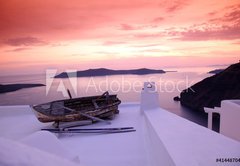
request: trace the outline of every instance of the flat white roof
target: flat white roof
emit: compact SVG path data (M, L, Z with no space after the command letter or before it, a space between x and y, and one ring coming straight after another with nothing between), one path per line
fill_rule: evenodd
M109 134L56 134L61 143L75 154L79 155L80 163L86 165L92 166L96 165L101 166L123 165L127 166L129 165L133 166L148 165L147 162L146 154L143 143L144 136L143 134L141 124L142 126L141 118L139 110L139 105L133 104L122 104L120 107L120 114L116 116L111 125L103 123L98 123L88 126L82 126L82 128L95 128L124 127L133 127L137 130L134 132L121 133ZM33 114L28 106L8 106L6 107L0 107L0 126L1 136L15 140L20 140L29 135L40 130L42 128L46 128L51 127L51 124L40 123ZM47 145L49 143L44 140Z
M138 166L157 165L161 164L166 165L210 165L221 165L215 161L218 158L233 158L240 157L240 143L189 121L166 111L160 108L147 110L143 112L140 111L140 104L132 103L124 103L119 106L120 113L115 118L110 125L102 123L98 123L88 126L83 126L80 128L119 127L134 127L136 132L109 134L64 134L56 135L61 144L70 151L78 156L80 161L80 165L93 166L123 166ZM19 141L36 132L51 125L39 122L31 111L30 106L2 106L0 109L0 136L12 140ZM48 144L47 140L44 140L44 144ZM233 163L230 165L236 165L240 163Z

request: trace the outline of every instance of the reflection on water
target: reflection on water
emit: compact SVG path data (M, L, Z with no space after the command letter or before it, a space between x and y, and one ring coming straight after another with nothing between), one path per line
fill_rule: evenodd
M212 75L206 73L214 68L198 68L190 69L184 68L182 69L178 69L177 68L178 72L171 72L164 74L136 75L121 75L98 77L87 77L77 78L77 93L75 93L74 88L69 80L70 79L53 79L50 89L46 96L46 87L39 87L26 89L22 89L17 91L3 94L0 94L0 105L17 105L28 104L33 105L66 98L63 95L59 86L61 82L71 91L73 97L89 96L94 95L99 95L108 90L111 93L117 93L119 98L124 102L135 102L140 100L140 93L144 82L148 81L152 81L156 82L157 89L159 93L159 101L161 106L171 112L185 118L204 126L207 126L207 118L206 114L197 113L181 106L179 102L173 101L173 97L178 96L180 92L184 89L205 78ZM0 84L17 83L41 83L46 84L46 75L26 75L24 76L8 76L0 77Z

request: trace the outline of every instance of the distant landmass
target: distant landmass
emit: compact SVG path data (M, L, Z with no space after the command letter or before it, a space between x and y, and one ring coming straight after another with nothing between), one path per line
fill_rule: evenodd
M30 88L44 86L46 85L42 84L8 84L4 85L0 84L0 93L4 93L11 92L26 88Z
M226 69L221 72L218 73L199 82L189 88L182 91L180 95L180 98L176 97L175 96L174 100L180 100L181 104L185 106L194 110L203 111L204 106L205 107L209 107L211 108L216 107L220 107L221 102L222 100L231 99L240 99L240 63L238 63L230 66Z
M223 69L217 69L210 71L207 73L212 74L217 74L225 70Z
M114 70L102 68L98 68L100 69L90 69L81 71L77 71L77 77L84 77L99 76L116 75L125 75L130 74L139 75L154 74L158 74L167 73L163 70L157 70L144 68L140 69L126 70ZM72 77L74 76L73 74L75 73L68 73L64 72L60 74L55 76L55 78L67 78L68 76Z

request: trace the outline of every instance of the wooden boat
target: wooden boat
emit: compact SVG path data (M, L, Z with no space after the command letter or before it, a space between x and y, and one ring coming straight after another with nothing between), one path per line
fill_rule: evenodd
M55 101L47 103L34 106L32 108L35 113L35 114L40 122L67 122L80 121L89 120L96 121L108 118L113 118L115 114L119 114L118 106L121 102L117 97L117 95L111 95L107 92L100 96L93 96L77 98L64 100Z

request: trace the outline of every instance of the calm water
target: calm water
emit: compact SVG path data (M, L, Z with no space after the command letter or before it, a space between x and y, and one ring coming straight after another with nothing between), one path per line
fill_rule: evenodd
M0 105L18 105L29 104L33 105L55 100L63 99L65 98L61 90L61 86L64 86L70 89L73 97L82 96L99 95L107 90L111 93L117 93L119 98L124 102L135 102L139 101L140 97L140 92L145 81L152 81L156 82L157 89L159 93L159 100L161 106L171 112L185 118L204 126L207 126L207 116L204 114L200 114L181 106L179 102L173 101L173 97L178 96L181 90L182 90L207 77L212 76L206 72L216 68L210 67L206 67L202 68L197 68L165 69L166 70L176 70L179 72L169 72L165 74L153 74L140 76L138 75L120 75L114 76L94 77L90 77L76 78L75 82L77 86L68 79L53 79L51 85L47 94L46 93L46 87L39 87L33 88L23 89L13 92L2 94L0 94ZM23 83L40 83L47 84L46 78L45 74L41 75L34 75L12 76L4 76L0 77L0 84ZM74 88L74 87L76 87L76 92Z

